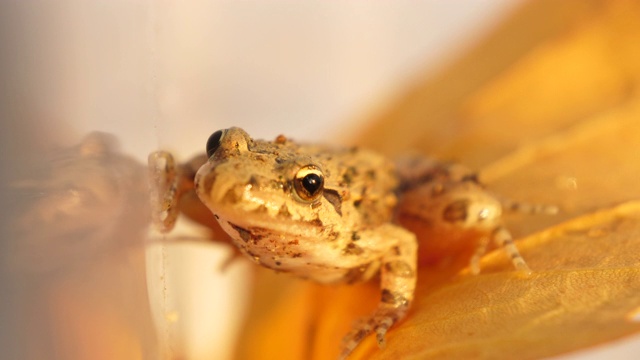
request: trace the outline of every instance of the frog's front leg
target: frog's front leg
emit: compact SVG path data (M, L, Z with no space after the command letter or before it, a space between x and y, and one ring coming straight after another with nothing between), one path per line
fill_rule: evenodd
M181 211L179 203L185 199L185 195L193 193L194 187L194 177L197 170L207 159L203 156L198 156L186 163L178 165L170 153L165 151L157 151L152 153L148 157L149 185L150 190L152 214L152 221L154 225L160 232L165 233L173 229L175 225L178 215ZM200 213L211 214L198 200L195 205L190 201L190 206L183 207L182 211L186 211L191 218L206 225L212 221L201 221L196 215ZM195 211L190 208L197 208Z
M151 153L148 157L149 185L153 225L162 233L170 231L174 226L179 212L178 207L178 203L180 192L180 178L178 174L174 158L171 154L165 151L158 151Z
M388 236L392 236L399 240L381 257L381 298L377 309L370 317L361 320L343 340L340 359L345 359L369 333L375 332L378 344L382 349L385 345L385 336L389 328L403 318L406 314L414 297L417 275L417 240L414 234L394 225L386 225L381 231Z

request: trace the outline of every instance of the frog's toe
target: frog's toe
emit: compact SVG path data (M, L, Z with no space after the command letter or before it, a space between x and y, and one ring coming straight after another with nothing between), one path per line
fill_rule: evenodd
M362 341L363 339L373 331L373 327L371 325L368 321L363 321L357 326L343 338L342 343L339 359L343 360L347 358L353 351Z
M388 330L395 322L395 318L391 316L386 316L376 319L377 324L376 325L376 339L379 347L382 349L386 346L386 341L385 336Z
M352 331L345 336L342 342L342 348L339 359L346 359L362 341L367 336L371 333L375 332L377 344L382 350L386 345L386 341L385 337L389 328L395 324L399 316L398 314L385 308L384 310L378 310L375 314L368 318L363 319L356 325Z

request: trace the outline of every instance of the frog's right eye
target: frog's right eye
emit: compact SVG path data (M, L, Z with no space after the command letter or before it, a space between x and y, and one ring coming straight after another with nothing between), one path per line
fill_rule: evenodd
M324 184L324 176L320 169L313 165L307 165L298 171L294 179L294 187L296 194L301 200L310 202L315 200L322 196Z
M210 158L220 146L220 141L224 133L223 130L219 130L215 132L209 137L209 138L206 144L206 148L207 156Z

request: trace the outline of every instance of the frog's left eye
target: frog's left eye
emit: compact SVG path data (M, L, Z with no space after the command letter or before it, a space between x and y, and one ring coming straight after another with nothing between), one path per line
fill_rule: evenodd
M210 158L220 146L222 137L225 131L221 130L217 130L219 131L214 132L209 138L207 142L206 147L207 156Z
M324 183L324 176L320 169L313 165L307 165L298 171L294 179L294 188L297 195L302 201L313 201L317 199L322 195Z

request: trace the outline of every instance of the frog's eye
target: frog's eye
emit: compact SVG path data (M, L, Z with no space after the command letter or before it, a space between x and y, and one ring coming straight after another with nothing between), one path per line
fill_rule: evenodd
M324 177L320 169L312 165L307 165L298 171L294 179L294 188L297 195L302 201L313 201L317 199L322 195L324 183Z
M215 152L219 147L221 142L220 141L223 135L223 130L219 130L215 132L209 137L209 138L206 144L206 148L207 156L210 158Z

